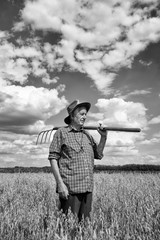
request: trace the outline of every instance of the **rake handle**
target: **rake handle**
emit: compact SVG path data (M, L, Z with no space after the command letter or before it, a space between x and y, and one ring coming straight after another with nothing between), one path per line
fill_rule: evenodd
M139 132L142 130L139 128L129 128L115 127L103 127L104 130L112 131L116 131L131 132ZM84 126L83 129L90 130L97 130L97 126ZM55 127L51 130L56 130L61 127Z

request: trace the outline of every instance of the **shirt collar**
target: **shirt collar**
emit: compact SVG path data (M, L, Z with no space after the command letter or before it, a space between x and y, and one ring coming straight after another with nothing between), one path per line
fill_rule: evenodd
M68 127L68 132L75 131L75 132L79 132L83 131L83 126L79 131L75 129L70 125Z

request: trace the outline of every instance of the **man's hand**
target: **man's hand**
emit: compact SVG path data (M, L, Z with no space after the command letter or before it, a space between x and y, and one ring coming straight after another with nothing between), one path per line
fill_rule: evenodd
M68 199L69 193L67 186L63 183L59 183L61 184L58 184L58 192L60 197L64 199Z
M101 136L102 137L103 137L107 138L107 134L108 134L107 130L104 128L103 128L102 124L99 124L99 128L98 126L97 130Z

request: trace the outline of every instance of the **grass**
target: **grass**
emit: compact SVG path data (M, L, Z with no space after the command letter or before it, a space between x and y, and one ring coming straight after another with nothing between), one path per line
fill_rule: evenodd
M148 173L144 174L138 173L103 173L95 174L95 183L91 221L86 221L78 224L77 220L70 212L67 218L57 209L58 199L55 190L55 183L53 175L40 173L36 174L32 173L22 173L18 174L0 174L0 240L41 240L39 239L50 240L84 239L91 240L95 239L116 240L160 240L160 174L154 174Z

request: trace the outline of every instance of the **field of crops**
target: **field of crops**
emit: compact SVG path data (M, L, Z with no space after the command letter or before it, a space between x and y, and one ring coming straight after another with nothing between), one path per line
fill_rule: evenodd
M77 224L77 220L70 212L68 218L64 217L57 209L58 200L55 191L55 183L53 175L40 173L2 174L1 172L0 177L0 240L51 240L84 239L91 240L95 239L114 240L160 240L160 174L143 173L103 173L95 174L95 183L92 214L91 220Z

